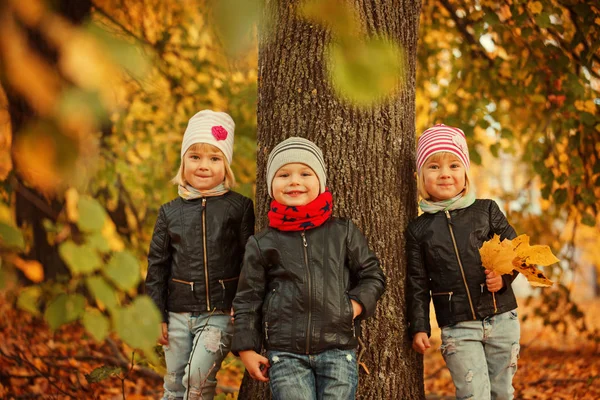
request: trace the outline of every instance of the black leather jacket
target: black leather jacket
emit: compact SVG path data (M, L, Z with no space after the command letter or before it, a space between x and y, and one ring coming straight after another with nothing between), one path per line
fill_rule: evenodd
M255 220L252 200L235 192L229 191L225 195L189 200L185 200L179 197L161 206L150 245L148 257L148 271L146 279L146 292L153 300L163 315L163 321L168 322L168 312L208 312L215 309L229 312L236 290L243 258L245 244L254 231Z
M247 245L237 294L233 304L235 315L232 351L253 350L260 352L263 341L267 349L292 352L298 354L315 354L332 348L347 349L356 347L359 321L372 315L385 287L385 277L375 254L369 249L366 239L351 220L332 218L319 227L304 231L285 232L270 228L250 238ZM353 322L353 311L350 299L354 299L363 306L363 313Z
M513 239L517 235L493 200L476 200L474 204L464 209L429 214L425 213L409 224L407 232L407 246L408 268L407 297L410 335L420 332L430 334L429 309L430 300L433 299L437 322L440 327L467 320L479 320L495 314L493 298L485 285L485 276L478 249L496 233L503 238ZM516 276L516 272L512 275L503 275L504 287L495 294L498 314L515 309L518 305L510 285Z

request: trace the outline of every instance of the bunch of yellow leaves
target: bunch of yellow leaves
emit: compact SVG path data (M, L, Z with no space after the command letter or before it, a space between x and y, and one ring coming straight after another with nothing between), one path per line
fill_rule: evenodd
M513 269L523 274L528 280L532 286L541 287L549 287L554 283L544 275L537 267L537 265L547 266L555 263L559 261L554 255L548 246L542 245L537 245L531 246L527 235L523 234L512 240L505 239L500 242L500 238L497 234L490 240L485 242L479 250L483 267L499 274L508 274L512 273Z

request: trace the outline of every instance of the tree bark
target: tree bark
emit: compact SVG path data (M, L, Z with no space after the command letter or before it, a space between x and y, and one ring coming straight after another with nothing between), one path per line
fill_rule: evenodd
M265 228L269 201L265 182L266 164L269 152L280 141L291 136L302 136L314 141L323 151L327 167L328 186L334 195L334 214L352 219L361 229L380 259L388 280L388 287L378 306L376 316L363 324L362 339L366 346L362 359L370 373L361 368L358 399L424 399L422 357L412 350L407 333L405 291L404 230L409 220L415 217L417 209L414 172L415 156L415 74L418 25L421 2L410 0L353 0L354 5L369 35L383 34L401 44L405 48L407 74L405 82L393 98L370 108L360 109L339 99L331 88L326 69L325 49L330 40L335 40L328 30L298 18L297 14L298 0L268 1L264 12L274 20L269 32L260 31L259 55L257 187L256 198L258 230ZM268 386L254 382L246 376L240 391L240 399L265 399L270 397Z

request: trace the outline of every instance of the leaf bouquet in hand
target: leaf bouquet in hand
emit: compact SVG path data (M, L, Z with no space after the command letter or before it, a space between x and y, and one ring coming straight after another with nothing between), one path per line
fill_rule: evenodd
M497 274L511 274L515 270L523 274L532 286L539 287L547 287L552 286L553 282L545 276L543 272L537 267L538 265L545 266L553 264L560 260L554 255L548 246L542 245L530 245L528 236L523 234L511 240L505 239L501 241L499 236L496 233L493 238L485 242L479 250L483 267L488 270L494 271ZM494 295L494 305L496 308L495 299Z
M485 242L479 250L483 267L499 274L510 274L515 270L521 273L525 276L532 286L539 287L549 287L554 283L545 276L541 270L537 268L538 265L547 266L555 263L560 260L554 255L548 246L542 245L529 245L529 238L525 233L512 240L505 239L500 242L500 238L497 234L490 240Z

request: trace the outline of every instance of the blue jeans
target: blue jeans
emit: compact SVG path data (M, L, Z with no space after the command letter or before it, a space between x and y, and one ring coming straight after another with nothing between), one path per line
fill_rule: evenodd
M222 313L215 314L203 313L199 315L188 313L177 313L169 312L168 338L169 344L163 347L165 354L167 372L164 378L164 400L186 399L193 400L200 399L209 400L214 398L216 386L216 374L229 351L231 344L233 329L230 316Z
M274 400L336 400L355 399L358 382L358 370L355 350L346 350L332 349L313 355L305 355L279 351L270 351L266 354L270 364L268 373L271 391Z
M481 321L467 321L447 326L442 328L442 342L441 351L447 366L451 374L456 390L456 400L472 399L477 400L508 400L513 399L514 389L512 385L512 380L516 371L520 348L519 342L520 336L520 327L516 310L488 317Z

